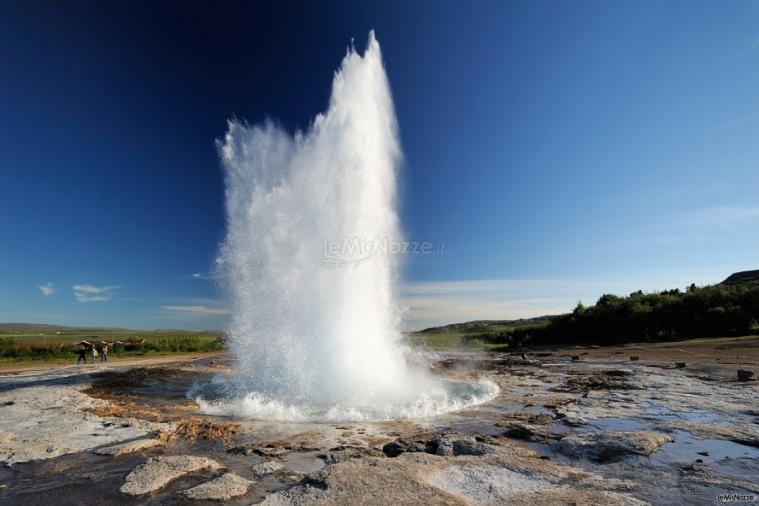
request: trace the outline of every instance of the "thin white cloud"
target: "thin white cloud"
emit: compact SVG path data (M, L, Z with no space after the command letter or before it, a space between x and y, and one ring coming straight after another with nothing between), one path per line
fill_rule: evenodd
M44 285L38 286L39 289L45 297L49 296L54 293L56 289L55 288L53 282L49 282Z
M196 272L189 275L182 276L183 279L198 280L214 280L219 279L219 275L213 272Z
M109 301L115 296L115 290L119 288L119 285L107 286L102 286L100 287L88 284L81 285L74 285L71 287L77 301L82 302L90 302Z
M183 306L160 306L161 309L172 311L202 315L230 315L231 313L230 309L220 308L213 308L201 305L185 305Z

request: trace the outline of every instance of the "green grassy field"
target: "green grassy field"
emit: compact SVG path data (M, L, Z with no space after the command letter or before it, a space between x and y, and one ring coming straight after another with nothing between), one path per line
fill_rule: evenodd
M421 335L416 333L408 334L406 337L408 343L413 346L422 346L435 349L458 348L476 349L498 351L506 350L509 346L504 344L486 342L479 338L479 334L454 333L450 332L442 332L440 333L429 333Z
M221 350L225 348L224 336L219 331L206 331L198 332L178 330L164 330L142 331L123 329L95 328L78 328L42 325L2 324L0 328L0 363L40 360L58 362L66 361L76 357L74 349L76 344L82 341L100 342L104 341L111 343L118 341L131 344L110 345L109 356L134 356L215 351Z

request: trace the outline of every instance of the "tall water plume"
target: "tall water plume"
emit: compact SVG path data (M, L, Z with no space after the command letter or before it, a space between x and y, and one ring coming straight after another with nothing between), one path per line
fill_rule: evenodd
M396 177L401 156L394 108L378 42L371 32L364 56L350 49L334 77L328 111L317 116L308 130L291 135L270 121L254 126L232 119L219 149L226 175L227 234L218 259L234 310L228 334L240 369L232 382L236 391L232 399L204 404L206 411L269 418L300 418L315 413L333 419L422 415L451 408L446 388L428 374L408 364L406 349L402 346L397 298L398 258L381 247L363 251L363 260L345 264L325 262L325 245L361 242L389 245L402 243L397 209Z

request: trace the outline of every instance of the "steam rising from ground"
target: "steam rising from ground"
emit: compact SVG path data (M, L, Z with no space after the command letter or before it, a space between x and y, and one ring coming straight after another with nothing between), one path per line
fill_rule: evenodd
M230 120L227 134L219 146L226 175L227 235L218 257L233 307L229 343L239 363L239 373L199 393L201 405L210 413L274 419L363 419L425 416L453 409L491 396L494 386L468 385L459 395L423 370L408 363L408 352L402 344L396 294L398 259L390 254L375 255L358 265L323 265L325 242L357 238L398 243L402 240L396 208L396 175L400 154L395 114L378 43L371 32L364 56L350 49L335 76L328 111L317 116L308 131L291 136L271 122L251 126L242 121Z

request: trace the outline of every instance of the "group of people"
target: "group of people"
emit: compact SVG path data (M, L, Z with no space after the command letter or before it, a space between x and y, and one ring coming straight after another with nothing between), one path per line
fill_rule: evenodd
M91 349L89 350L92 360L92 364L95 364L99 355L101 362L108 362L108 354L109 348L108 343L103 343L102 349L100 353L98 351L95 345L91 345ZM83 345L79 345L77 352L78 355L77 364L82 363L87 363L87 359L86 356L88 352L87 348Z

